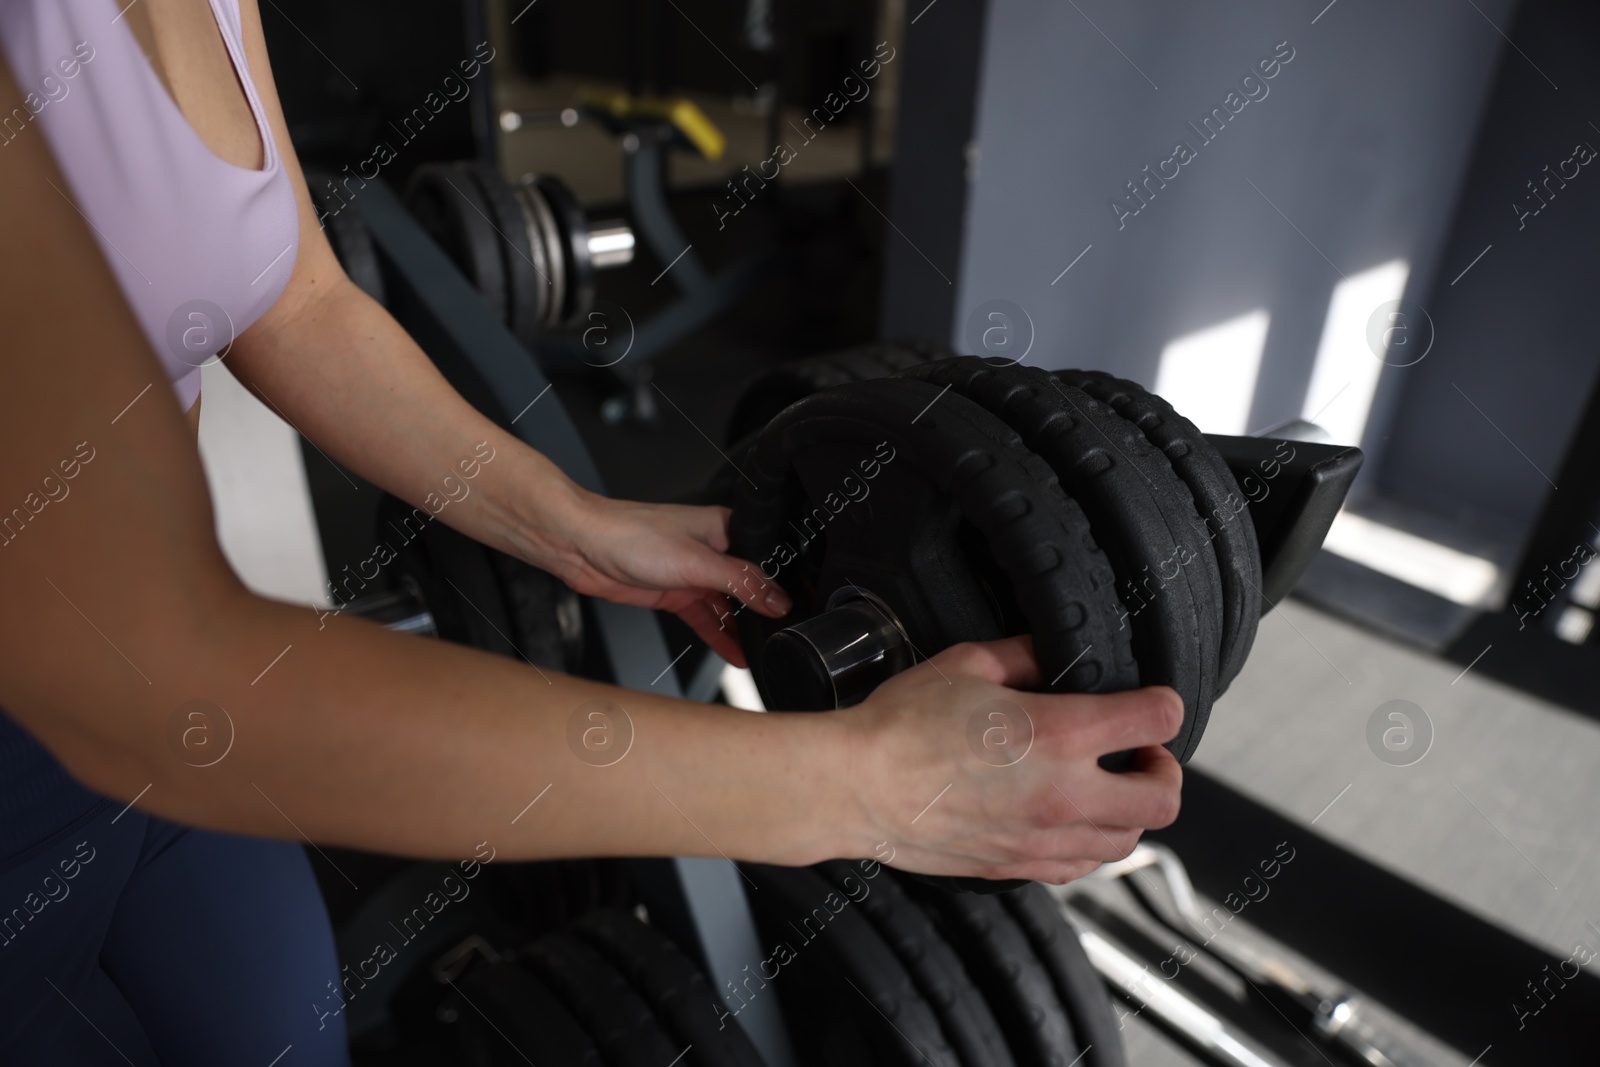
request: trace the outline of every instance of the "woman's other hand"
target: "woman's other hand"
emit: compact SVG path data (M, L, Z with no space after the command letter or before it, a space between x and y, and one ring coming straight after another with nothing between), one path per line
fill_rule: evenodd
M736 666L746 666L733 616L745 608L776 619L790 610L791 600L775 582L764 577L755 565L727 555L729 510L725 507L654 504L617 500L579 490L570 506L546 512L530 548L522 553L528 561L557 575L575 591L620 603L674 612L717 653Z

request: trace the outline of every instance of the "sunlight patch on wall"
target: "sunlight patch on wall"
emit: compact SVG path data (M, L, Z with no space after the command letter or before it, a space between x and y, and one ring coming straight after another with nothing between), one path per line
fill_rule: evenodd
M1404 320L1384 316L1375 332L1378 339L1377 352L1369 336L1369 322L1384 306L1402 298L1410 269L1405 259L1396 259L1343 279L1333 290L1301 416L1325 429L1336 444L1360 445L1384 363L1385 343L1400 351L1405 345L1420 343L1420 339L1413 338Z
M1204 432L1238 435L1246 433L1270 317L1262 308L1170 341L1162 352L1154 390Z

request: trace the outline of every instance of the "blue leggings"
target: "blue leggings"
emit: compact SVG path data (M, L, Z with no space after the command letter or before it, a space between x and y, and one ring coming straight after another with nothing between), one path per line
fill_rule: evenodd
M190 829L110 803L92 818L34 847L0 870L0 1063L204 1067L227 1063L285 1067L349 1067L343 1016L325 1015L338 967L329 919L306 857L297 844Z

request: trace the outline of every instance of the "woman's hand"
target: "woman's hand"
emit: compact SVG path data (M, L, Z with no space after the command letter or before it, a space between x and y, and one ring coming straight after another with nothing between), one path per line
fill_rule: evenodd
M575 591L620 603L670 611L678 615L717 653L736 666L746 666L733 616L745 607L770 617L779 617L791 610L790 598L754 565L728 555L728 508L642 503L612 499L578 490L571 506L547 512L531 547L523 554L528 561L557 575Z
M956 645L883 684L862 705L836 713L846 724L851 780L866 833L850 852L920 873L1038 880L1060 885L1130 853L1144 829L1167 827L1178 815L1182 767L1160 744L1176 736L1182 722L1182 700L1170 687L1154 687L1108 695L1026 693L1005 687L1039 685L1040 677L1029 637ZM1097 766L1098 756L1131 748L1138 750L1132 770L1114 774Z

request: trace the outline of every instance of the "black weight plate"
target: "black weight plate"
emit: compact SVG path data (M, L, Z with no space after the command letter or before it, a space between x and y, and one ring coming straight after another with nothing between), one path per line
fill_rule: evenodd
M1220 692L1225 690L1241 669L1253 643L1260 616L1262 589L1262 562L1254 528L1246 501L1229 467L1199 430L1165 401L1134 383L1097 371L1062 370L1054 373L1063 381L1085 391L1140 427L1152 444L1161 450L1193 493L1199 516L1209 532L1222 580L1224 615L1220 651Z
M488 303L497 318L506 321L505 274L498 245L500 240L489 220L487 203L466 169L460 163L433 163L421 166L413 174L408 184L406 198L408 208Z
M1184 700L1184 725L1167 746L1181 762L1190 758L1203 733L1218 686L1218 662L1223 610L1220 576L1209 540L1198 528L1192 496L1166 459L1135 426L1088 395L1041 370L1016 365L996 367L977 357L964 357L911 368L902 374L946 386L977 402L1018 432L1026 446L1050 463L1066 492L1085 509L1096 543L1103 547L1117 576L1124 620L1130 627L1141 683L1173 686Z
M1078 1057L1080 1049L1069 1017L1046 970L1020 927L997 896L941 893L908 880L905 888L926 907L934 922L953 947L1001 1023L1019 1067L1067 1067Z
M756 443L756 434L751 434L724 450L727 459L719 459L718 464L708 479L704 487L676 499L680 503L704 506L718 506L732 508L737 504L739 495L739 483L743 478L742 471L748 466L748 458Z
M1015 1067L998 1021L954 952L917 902L910 898L886 869L870 861L835 860L817 865L814 869L851 898L904 965L917 986L937 1012L943 1030L964 1064L991 1067ZM877 874L867 875L861 865L864 861L877 867Z
M520 959L553 989L596 1044L609 1067L660 1067L671 1062L685 1050L675 1047L648 1006L635 994L623 977L597 951L570 933L556 932L536 940Z
M583 661L584 641L581 604L576 594L553 575L500 552L484 549L498 581L509 627L507 635L523 658L541 667L569 673L576 671Z
M555 216L563 238L566 266L566 294L560 314L560 322L570 324L579 321L593 303L595 288L595 272L588 248L588 222L578 202L565 183L552 175L542 174L534 179Z
M467 1067L510 1067L527 1063L572 1065L576 1067L605 1067L601 1054L576 1020L542 981L518 964L507 961L478 965L452 985L464 1002L460 1010L460 1049Z
M682 1062L688 1067L763 1067L763 1060L753 1044L695 964L669 939L628 911L609 909L588 912L571 929L601 952L654 1011L677 1046L690 1048Z
M497 247L499 251L505 288L503 299L505 320L512 333L525 345L531 344L538 331L538 291L544 281L537 273L525 215L511 184L497 169L481 161L473 161L461 165L481 194L491 224L498 234Z
M396 556L381 572L391 588L402 588L409 582L414 583L442 639L507 656L521 657L510 637L512 627L502 599L501 581L491 565L488 549L429 515L425 509L415 508L392 496L381 497L377 513L376 535L380 543Z
M1079 506L1062 493L1050 467L1023 446L1017 434L973 402L912 379L884 379L836 387L793 404L763 430L750 457L730 525L731 553L758 565L777 579L794 598L796 607L784 620L771 620L747 611L740 614L740 635L751 664L759 664L761 648L772 633L819 610L834 589L850 582L874 590L894 609L920 653L927 656L959 641L999 638L1007 632L1032 632L1036 653L1052 691L1115 692L1138 686L1127 630L1118 630L1114 575ZM878 458L876 479L854 506L846 503L847 477L859 487L869 459ZM981 537L977 560L965 556L971 546L957 541L959 519L971 524ZM984 590L980 564L991 562L1009 588ZM954 515L931 515L915 503L916 495L949 506ZM1009 620L990 594L1014 602L1022 617ZM893 504L869 502L888 488L897 496ZM830 468L846 472L831 483L821 481ZM816 485L844 485L838 492L818 492ZM770 707L782 706L772 693L762 691ZM896 505L913 499L911 514ZM913 566L895 553L914 555ZM809 496L802 475L814 481Z
M742 389L725 430L726 443L735 443L758 432L774 417L793 402L835 385L892 376L897 372L919 364L952 356L954 352L944 345L918 339L905 339L874 343L870 345L790 361L762 374Z
M919 990L904 965L852 903L812 869L740 863L757 890L746 894L761 926L765 944L772 944L773 975L765 975L766 959L754 965L762 979L776 986L792 1037L802 1051L824 1049L811 1062L871 1064L875 1067L963 1067L940 1023L938 1011ZM761 987L741 978L746 995L761 996Z
M760 669L762 647L773 632L821 611L834 589L860 584L890 605L920 655L930 655L952 644L1029 631L1048 691L1115 692L1138 687L1128 628L1119 625L1113 573L1079 506L1062 492L1050 467L1023 446L1018 435L974 402L912 379L886 379L839 386L793 404L763 430L749 459L729 528L732 555L752 561L790 593L796 608L781 622L742 610L737 625L766 707L801 711L767 685ZM1019 881L939 877L945 886L987 893L1016 887ZM857 467L872 485L852 509L830 486L862 488ZM868 476L868 456L882 459ZM796 551L789 541L812 534Z
M402 588L413 582L442 639L522 660L542 668L571 672L581 663L584 648L581 606L576 595L558 579L544 571L482 545L387 493L378 503L377 539L397 557L383 569L388 588Z
M1082 1067L1128 1067L1121 1036L1121 1025L1115 1016L1107 987L1085 952L1075 929L1062 912L1050 890L1035 882L999 897L1021 927L1054 982L1057 994L1067 1011L1084 1054Z

